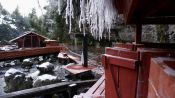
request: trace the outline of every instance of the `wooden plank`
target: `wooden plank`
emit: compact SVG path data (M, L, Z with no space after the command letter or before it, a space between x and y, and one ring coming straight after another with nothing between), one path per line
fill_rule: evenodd
M139 53L136 51L131 51L127 49L119 48L114 48L108 47L104 50L106 50L105 53L110 55L123 57L126 58L134 59L138 60L139 58Z
M104 74L93 86L85 93L88 95L94 94L95 91L96 93L96 91L104 81L105 77Z
M16 59L21 58L30 57L49 54L59 53L63 48L63 47L56 46L54 47L50 47L36 48L25 49L19 50L6 51L0 52L1 57L0 55L0 61L8 60L12 59Z
M73 84L78 84L76 85L81 86L85 85L83 86L91 85L95 82L97 81L95 80L87 80L83 81L80 81L66 82L53 84L39 87L35 88L28 89L14 92L3 95L0 95L0 98L30 98L36 96L41 96L49 94L52 94L60 92L65 91L68 89L68 85Z
M138 71L136 70L132 70L120 67L119 70L119 87L120 97L123 98L136 98L137 89ZM129 82L126 82L127 81Z
M105 88L105 78L103 81L93 94L97 95L101 95Z
M117 56L107 55L109 54L103 54L102 56L109 58L108 59L108 63L113 64L111 65L116 65L122 67L128 68L131 69L135 69L136 67L139 63L139 61L137 60L126 58L121 57Z

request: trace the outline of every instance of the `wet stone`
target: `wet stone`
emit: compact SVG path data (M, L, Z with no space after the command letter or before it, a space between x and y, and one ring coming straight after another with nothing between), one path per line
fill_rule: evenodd
M51 63L49 62L45 62L37 66L37 69L42 73L54 72L53 71L54 69L54 65Z
M4 76L4 78L6 85L4 88L4 91L7 92L11 92L25 89L33 87L32 86L32 81L33 81L31 77L26 77L24 73L20 71L13 68L12 68L8 70L7 70Z

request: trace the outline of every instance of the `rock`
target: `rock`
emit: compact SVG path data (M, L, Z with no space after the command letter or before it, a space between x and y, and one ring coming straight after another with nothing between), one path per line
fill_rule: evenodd
M40 75L40 71L38 70L34 72L29 74L28 77L30 77L34 80L36 80L39 75Z
M50 55L49 59L47 60L50 62L56 62L58 59L56 55Z
M11 92L25 89L33 87L32 86L32 80L33 82L32 78L28 77L26 77L24 73L20 71L13 68L12 68L8 70L7 70L4 76L4 78L6 85L4 88L5 92Z
M34 79L33 86L33 87L37 87L51 84L61 82L61 80L55 76L47 74L46 74L39 76L35 81Z
M37 69L42 73L54 72L53 71L54 69L54 65L51 63L49 62L45 62L37 66Z
M43 61L43 57L41 56L37 57L36 56L33 60L34 64L41 64Z
M16 61L5 61L3 65L3 67L8 67L15 66L16 65Z
M22 68L26 68L30 69L31 68L33 64L31 60L29 59L24 59L22 65L21 66Z

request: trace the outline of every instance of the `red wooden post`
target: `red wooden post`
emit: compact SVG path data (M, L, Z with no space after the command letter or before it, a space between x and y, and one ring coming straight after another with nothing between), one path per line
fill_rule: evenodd
M33 47L32 36L33 35L30 35L31 41L31 46L29 47Z

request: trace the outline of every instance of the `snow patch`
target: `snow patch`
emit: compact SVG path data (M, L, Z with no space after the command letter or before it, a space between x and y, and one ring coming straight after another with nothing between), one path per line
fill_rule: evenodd
M40 65L38 66L41 67L47 68L52 64L50 62L45 62Z
M31 62L30 59L24 59L23 62Z
M6 71L5 76L6 77L7 77L13 74L18 73L24 73L16 69L12 68L10 68L10 69Z
M40 81L51 80L56 80L57 78L57 77L52 75L46 74L40 76L36 79L42 80Z
M174 70L171 68L167 66L165 66L164 72L168 74L170 76L171 76L175 77L175 70Z

